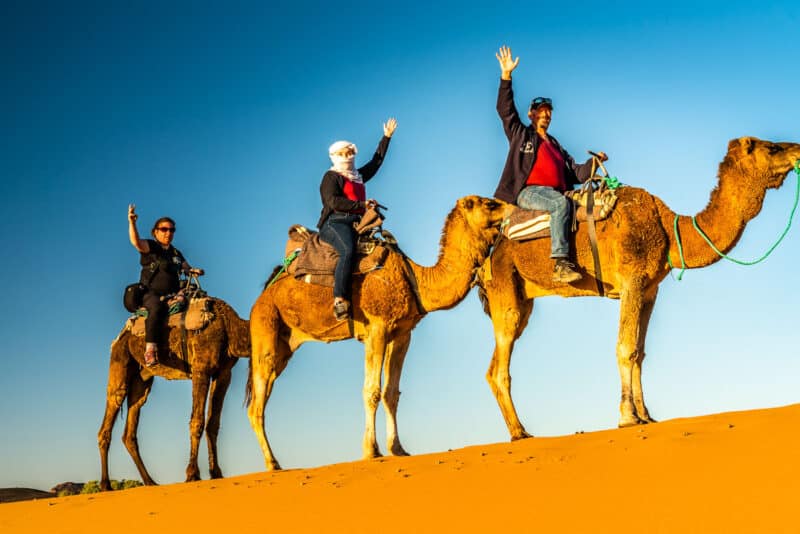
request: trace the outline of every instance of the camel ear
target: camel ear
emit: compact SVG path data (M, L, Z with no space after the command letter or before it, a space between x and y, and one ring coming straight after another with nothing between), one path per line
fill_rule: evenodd
M474 201L472 197L468 197L463 200L463 207L467 210L472 210L474 206Z
M739 139L740 144L741 148L745 151L745 153L749 154L753 151L755 144L754 138L750 137L744 137Z

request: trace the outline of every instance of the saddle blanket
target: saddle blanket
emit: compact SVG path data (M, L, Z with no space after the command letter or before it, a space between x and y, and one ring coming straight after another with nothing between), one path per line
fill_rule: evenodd
M288 265L287 272L292 276L302 279L306 282L330 287L334 287L334 279L333 275L338 258L338 254L333 246L320 239L319 234L300 225L294 225L288 230L289 238L286 245L286 257L290 257L294 252L298 252L297 257ZM390 251L374 238L359 236L356 246L356 255L353 267L353 274L364 274L382 267Z
M514 206L505 218L502 224L502 232L508 239L520 241L546 237L550 237L550 214L546 211L524 209ZM594 192L594 204L593 213L595 221L603 220L609 217L616 203L617 197L616 190L607 189ZM574 220L581 222L587 222L587 212L586 205L589 193L584 189L568 191L565 195L573 201Z
M212 310L214 298L205 297L203 298L193 299L189 300L188 309L169 315L167 324L170 328L183 327L187 330L196 331L202 330L213 320L215 316ZM140 315L138 313L129 318L127 326L133 334L140 337L144 337L145 333L145 316Z

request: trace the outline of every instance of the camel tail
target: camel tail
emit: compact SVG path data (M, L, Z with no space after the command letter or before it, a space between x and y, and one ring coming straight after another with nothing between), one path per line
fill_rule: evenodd
M489 308L489 304L487 296L486 291L480 283L477 285L478 289L478 296L480 300L484 312L487 316L491 317L490 309Z
M245 388L245 395L243 405L243 407L248 408L252 400L252 389L253 385L252 374L252 357L248 361L248 369L247 382Z

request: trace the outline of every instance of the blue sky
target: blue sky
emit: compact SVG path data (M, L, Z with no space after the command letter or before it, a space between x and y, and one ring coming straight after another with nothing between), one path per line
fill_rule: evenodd
M508 149L494 108L499 75L495 51L506 44L521 58L513 79L519 106L537 94L551 96L556 104L551 131L578 160L590 149L607 151L609 171L626 183L648 189L679 213L694 214L706 204L729 139L745 135L800 142L799 11L791 2L574 2L564 6L523 3L322 3L299 1L271 3L85 3L46 2L4 5L0 19L3 82L0 86L0 234L6 253L2 263L4 371L0 374L0 486L50 487L58 482L99 478L96 438L104 407L109 346L128 316L121 304L122 287L138 278L138 256L127 240L126 205L136 202L143 230L165 213L177 220L176 243L192 264L205 268L204 287L247 316L266 276L281 258L288 225L314 225L319 213L318 183L328 164L327 145L342 138L358 143L362 163L377 145L384 120L393 115L399 124L385 164L367 192L391 208L386 225L417 262L434 263L443 219L459 196L493 193ZM795 276L800 254L798 231L795 227L767 262L748 269L725 262L663 282L650 329L644 373L645 394L652 416L662 419L796 403L800 363ZM619 306L615 300L540 298L512 361L513 391L520 416L532 434L547 436L615 427L618 417L619 382L614 351ZM509 438L484 376L493 348L492 329L473 292L454 310L432 314L416 328L401 382L400 437L410 453L425 453ZM267 412L271 443L283 467L304 467L359 458L362 429L363 346L352 341L302 346L276 384ZM142 415L139 444L152 476L161 483L181 481L188 456L189 382L157 381ZM227 476L262 470L263 460L241 404L248 364L238 363L224 412L220 442L221 465ZM783 189L768 194L762 214L749 225L733 256L749 259L759 256L782 230L791 208L795 178L791 175ZM109 460L113 478L139 478L120 440L122 421L116 427Z

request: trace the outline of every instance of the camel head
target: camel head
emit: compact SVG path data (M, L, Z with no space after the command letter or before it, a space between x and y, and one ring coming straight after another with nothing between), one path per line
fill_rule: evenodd
M491 241L496 238L503 218L506 204L499 200L481 197L476 195L471 195L459 199L456 204L456 210L461 213L468 225L474 232Z
M763 188L777 188L782 185L788 173L794 169L796 163L800 158L800 144L784 142L779 143L761 140L754 137L743 137L730 141L725 161L739 170L745 175L751 177L755 181L751 184L754 188L760 185Z

